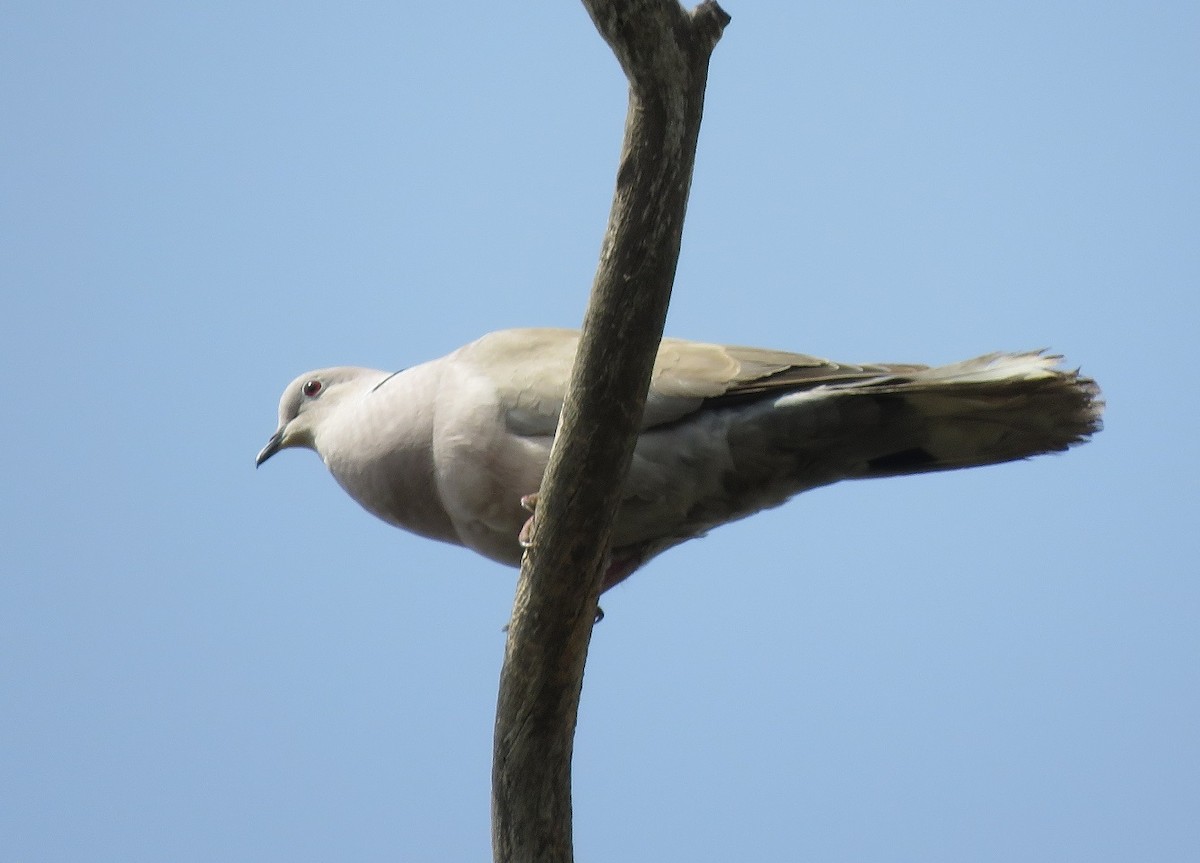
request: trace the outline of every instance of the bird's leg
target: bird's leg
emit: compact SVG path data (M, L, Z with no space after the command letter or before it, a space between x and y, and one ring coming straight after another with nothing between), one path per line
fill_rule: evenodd
M520 506L531 514L522 527L518 535L518 542L522 548L530 548L533 544L533 533L535 513L539 495L535 493L524 495L520 500Z
M523 496L520 500L521 507L531 513L519 532L518 541L522 548L530 548L533 544L533 537L534 521L539 496L537 492ZM636 558L623 558L621 562L610 562L605 574L601 592L629 576L641 561ZM604 619L605 614L602 608L597 607L594 623L598 623ZM614 570L620 571L614 578Z

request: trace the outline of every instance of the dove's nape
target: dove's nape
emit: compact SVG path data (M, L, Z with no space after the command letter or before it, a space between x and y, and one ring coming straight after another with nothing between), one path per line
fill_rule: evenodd
M844 479L883 477L993 464L1067 449L1099 430L1102 405L1095 382L1057 366L1057 358L1036 353L994 354L947 366L838 364L806 355L665 339L660 348L637 446L614 531L614 559L606 589L662 551L722 524L779 504L799 492ZM292 381L281 398L279 427L255 460L258 465L283 448L302 447L317 451L341 486L366 509L388 522L428 537L463 545L504 563L519 564L523 527L529 515L521 501L540 487L578 339L574 330L528 329L494 332L442 358L398 373L343 367L312 371Z

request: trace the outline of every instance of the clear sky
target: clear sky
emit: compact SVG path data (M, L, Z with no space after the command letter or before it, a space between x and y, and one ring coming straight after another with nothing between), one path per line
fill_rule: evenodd
M252 458L274 428L278 394L297 373L331 364L407 367L500 327L579 323L609 206L625 106L624 78L579 4L6 2L0 35L0 235L4 479L0 486L0 859L15 861L475 861L489 859L489 763L495 694L515 571L383 525L352 504L311 453L285 452L256 473ZM1109 405L1105 432L1069 455L957 474L840 485L672 551L606 597L585 683L575 766L576 841L580 860L1189 861L1200 859L1200 551L1195 360L1200 321L1200 8L1194 2L728 3L733 22L716 51L669 334L795 350L851 361L951 361L998 349L1055 348L1102 383Z

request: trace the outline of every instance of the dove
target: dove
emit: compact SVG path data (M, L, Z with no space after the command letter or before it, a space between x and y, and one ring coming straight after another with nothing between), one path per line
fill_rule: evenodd
M838 363L803 354L664 338L658 352L635 450L613 529L612 557L602 588L609 589L661 552L724 524L781 504L802 492L843 480L890 477L1002 463L1065 450L1100 430L1103 405L1096 382L1061 366L1061 358L1044 352L994 353L946 366ZM326 368L302 374L289 384L280 399L278 428L255 459L258 467L283 448L315 450L340 486L367 511L393 525L428 538L464 546L503 564L520 565L531 510L547 464L579 338L573 329L528 328L496 331L436 360L395 372L353 367Z

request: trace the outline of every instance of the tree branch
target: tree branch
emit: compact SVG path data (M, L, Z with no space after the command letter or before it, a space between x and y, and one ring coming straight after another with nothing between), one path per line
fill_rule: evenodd
M501 675L494 743L492 812L494 859L504 863L572 860L570 769L582 676L620 492L631 460L655 356L662 333L677 261L701 118L709 58L729 18L715 2L705 2L689 13L672 0L583 0L594 22L616 55L630 83L625 135L612 208L576 361L548 469L539 495L534 542L522 564Z

